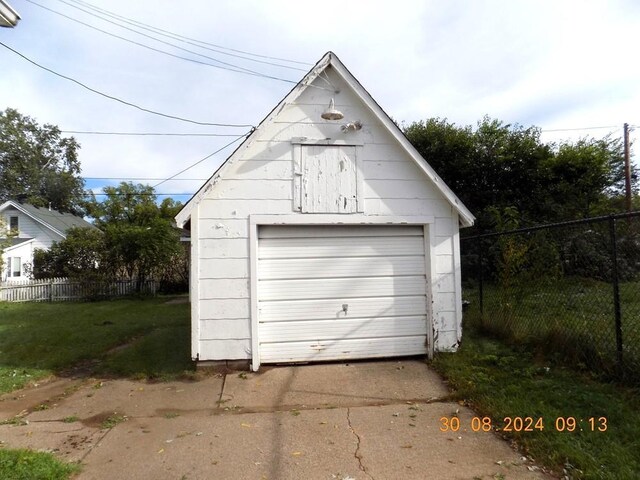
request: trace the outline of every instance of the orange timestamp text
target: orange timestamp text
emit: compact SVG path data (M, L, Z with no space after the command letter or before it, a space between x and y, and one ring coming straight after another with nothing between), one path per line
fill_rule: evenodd
M540 432L546 429L559 432L578 432L582 431L599 432L605 432L608 428L607 418L603 416L599 417L590 417L583 419L571 416L563 417L556 417L554 420L547 422L541 417L522 417L518 416L510 417L504 417L501 422L495 422L491 417L479 417L475 416L470 419L469 427L471 431L476 432L503 431L501 432ZM439 430L442 432L456 432L463 428L463 423L458 416L444 416L439 419L440 425Z

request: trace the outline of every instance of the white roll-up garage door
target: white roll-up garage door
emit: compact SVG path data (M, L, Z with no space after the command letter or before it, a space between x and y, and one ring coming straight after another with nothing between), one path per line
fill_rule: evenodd
M258 254L258 290L260 358L262 363L297 362L399 356L427 354L427 310L424 239L422 226L263 226L259 229Z

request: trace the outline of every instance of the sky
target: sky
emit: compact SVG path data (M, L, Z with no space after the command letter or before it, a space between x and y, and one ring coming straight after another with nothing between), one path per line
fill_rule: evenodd
M623 123L639 126L631 131L632 142L638 139L640 128L640 63L636 60L640 39L640 2L633 0L520 0L394 0L326 0L321 2L238 0L154 0L8 0L22 18L15 29L0 28L0 42L34 62L100 92L149 110L195 122L225 124L230 126L201 125L148 113L92 92L36 66L0 44L0 110L12 107L42 123L54 124L81 143L79 155L87 187L99 193L102 187L125 181L155 185L159 195L186 201L230 154L238 143L222 148L250 131L246 125L257 125L327 51L333 51L391 117L406 124L433 117L445 118L459 125L474 125L485 115L507 123L541 127L543 141L558 142L610 135L621 137ZM186 136L91 135L83 132L190 134ZM160 182L212 155L170 181Z

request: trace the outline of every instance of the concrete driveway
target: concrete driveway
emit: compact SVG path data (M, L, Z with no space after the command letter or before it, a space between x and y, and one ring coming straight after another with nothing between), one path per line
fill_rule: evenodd
M0 398L0 419L21 415L17 421L0 426L0 446L51 451L70 462L80 460L84 467L79 479L353 479L530 479L549 478L492 432L473 432L470 427L473 411L447 399L448 391L441 379L421 361L409 360L264 368L260 373L231 373L189 382L152 383L121 380L82 379L78 380L59 379ZM461 427L457 432L440 432L440 417L459 416Z

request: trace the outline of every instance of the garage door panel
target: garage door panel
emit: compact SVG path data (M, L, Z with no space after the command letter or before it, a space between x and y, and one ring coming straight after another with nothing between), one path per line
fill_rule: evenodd
M346 237L389 237L412 236L423 236L423 226L411 226L393 227L382 225L359 225L355 226L339 225L294 226L275 225L271 226L260 226L259 238L318 238L323 237L327 238Z
M306 362L366 358L378 358L415 355L421 355L425 353L426 349L424 336L413 336L407 337L360 339L349 339L338 341L316 341L283 343L265 343L261 345L261 360L265 363Z
M422 226L278 226L260 227L258 233L258 327L260 359L264 363L313 361L426 354L427 350L428 306L423 230Z
M422 295L425 290L425 276L406 276L402 277L345 278L259 281L260 298L264 301L333 298L339 297L344 298L373 297L393 295Z
M425 275L425 269L424 256L401 256L399 257L370 257L348 258L315 258L293 259L264 259L259 261L258 273L260 280L271 279L289 279L355 277L366 276Z
M283 238L275 239L269 238L261 239L260 254L261 258L300 258L349 257L386 256L414 255L424 249L422 236L407 236L405 237L377 237L370 238L364 237L312 238Z
M260 331L260 339L266 343L281 342L285 337L290 342L308 341L309 339L320 340L338 340L352 338L380 338L402 336L427 335L427 323L426 316L411 316L409 317L388 317L361 319L315 320L270 322L265 324L261 324Z
M387 317L414 315L426 315L427 311L425 296L407 296L405 297L349 298L314 300L282 301L265 302L260 304L259 309L260 322L296 320L316 320L327 319ZM347 314L343 311L342 305L347 305Z

